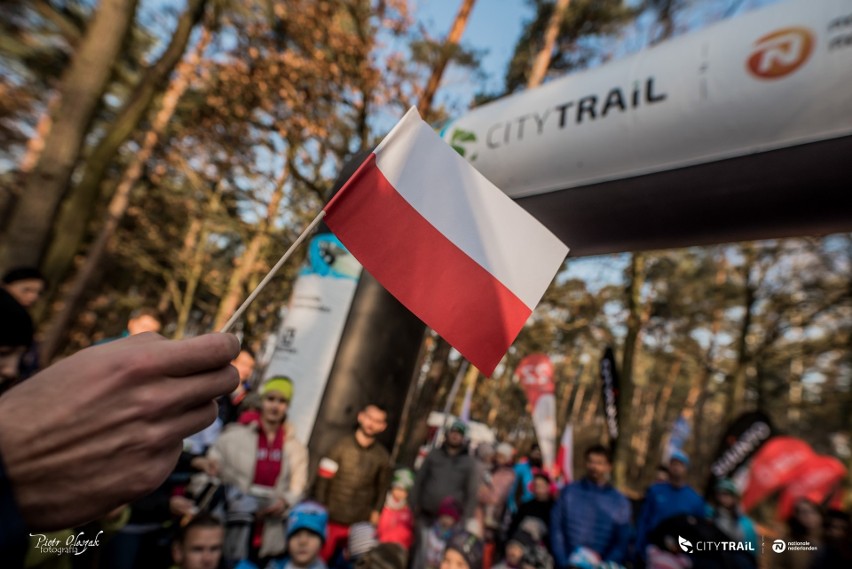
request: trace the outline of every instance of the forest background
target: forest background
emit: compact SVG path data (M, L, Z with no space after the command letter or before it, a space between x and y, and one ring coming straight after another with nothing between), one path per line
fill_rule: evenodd
M622 56L773 2L769 1L695 0L448 1L428 3L399 0L2 0L0 12L0 269L23 264L42 267L50 286L36 313L45 362L120 332L131 309L151 305L166 315L165 334L176 339L220 326L323 204L340 168L353 154L376 143L404 110L414 104L435 127L477 105ZM694 484L701 485L725 424L744 410L767 411L777 427L852 466L852 235L842 234L569 259L493 378L469 378L476 387L470 414L524 450L532 441L532 428L523 394L511 374L523 355L544 351L554 360L559 429L574 424L577 448L606 439L597 364L606 346L615 347L622 381L621 430L626 434L618 444L616 478L626 489L641 493L661 459L665 439L679 416L693 427L686 449L693 457ZM430 410L443 406L461 362L447 343L430 335L400 439L399 461L412 462ZM239 333L261 352L280 322L299 263L293 261L248 312ZM490 46L465 40L465 31L474 11L486 12L475 39L506 17L517 20L517 39L502 34ZM489 57L489 48L510 56Z

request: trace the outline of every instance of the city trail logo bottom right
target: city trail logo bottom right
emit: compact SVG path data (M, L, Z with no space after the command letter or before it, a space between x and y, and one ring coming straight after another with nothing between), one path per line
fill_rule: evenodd
M684 552L689 553L694 553L694 548L691 542L687 540L680 536L678 536L679 545Z

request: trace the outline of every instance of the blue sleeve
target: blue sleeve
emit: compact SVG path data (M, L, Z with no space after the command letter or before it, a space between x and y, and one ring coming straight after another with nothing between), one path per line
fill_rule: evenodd
M615 524L612 538L609 549L604 556L604 561L613 561L620 564L624 564L627 559L629 542L631 535L630 519L631 519L630 503L625 499L621 505L619 517L620 522Z
M518 490L522 478L519 464L516 464L513 468L515 474L515 478L511 486L507 501L507 507L512 514L516 514L518 510L518 505L516 497Z
M551 516L551 543L553 556L557 569L562 569L567 567L570 554L572 550L567 530L567 490L567 486L560 494L552 509Z
M708 506L707 505L698 493L693 490L695 505L692 514L693 515L700 519L705 517L707 513Z
M23 567L28 544L28 530L21 515L12 490L11 483L6 474L5 465L0 456L0 529L0 556L5 566L14 567Z
M751 543L755 557L759 551L758 546L758 536L753 521L744 515L741 515L740 524L742 528L745 541Z
M647 534L652 529L651 524L654 517L654 487L652 486L646 493L645 500L637 523L636 536L636 555L638 559L644 560Z

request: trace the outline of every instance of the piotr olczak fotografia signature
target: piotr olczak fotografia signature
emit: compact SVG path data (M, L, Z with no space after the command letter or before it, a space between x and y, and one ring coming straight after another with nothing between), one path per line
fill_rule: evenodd
M99 538L103 531L99 531L97 535L92 539L86 539L83 531L75 535L69 535L64 541L55 537L49 538L44 534L29 534L31 538L37 538L33 548L39 549L41 553L72 554L79 555L86 551L89 547L99 547Z

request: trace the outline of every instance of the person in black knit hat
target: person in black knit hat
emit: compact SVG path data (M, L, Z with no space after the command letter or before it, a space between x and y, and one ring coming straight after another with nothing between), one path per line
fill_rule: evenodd
M18 382L21 358L32 342L33 336L33 323L25 308L19 303L5 290L0 289L0 395Z

